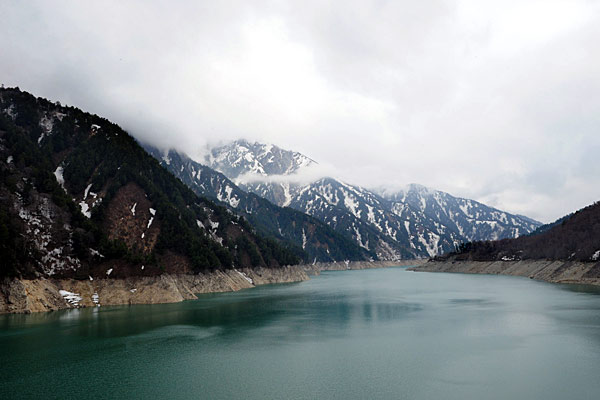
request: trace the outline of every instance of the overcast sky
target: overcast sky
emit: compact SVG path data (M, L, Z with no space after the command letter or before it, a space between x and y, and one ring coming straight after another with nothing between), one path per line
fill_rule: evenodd
M600 1L587 0L499 1L353 1L5 1L0 2L0 82L107 117L123 126L137 138L162 146L172 146L197 156L209 144L241 138L272 143L307 154L348 182L370 187L382 185L397 186L414 182L548 222L600 199Z

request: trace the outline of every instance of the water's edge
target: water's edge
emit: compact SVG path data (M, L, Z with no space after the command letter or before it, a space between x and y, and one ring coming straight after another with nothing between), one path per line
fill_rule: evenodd
M317 275L322 271L380 268L392 266L414 265L423 261L397 261L321 263L283 267L217 271L195 274L164 274L157 276L137 276L119 279L108 278L84 280L66 279L4 279L0 284L0 314L42 312L81 307L93 307L100 305L147 304L172 303L195 299L197 294L236 291L266 284L299 282L308 280L310 275Z
M506 275L527 277L531 279L553 283L595 285L600 287L600 263L589 263L562 261L542 260L509 261L451 261L430 261L408 269L412 271L425 272L438 272L453 273Z

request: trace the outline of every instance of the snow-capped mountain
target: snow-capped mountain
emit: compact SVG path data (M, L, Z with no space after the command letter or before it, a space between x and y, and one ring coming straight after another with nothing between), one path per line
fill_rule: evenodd
M244 174L252 174L264 176L281 175L289 175L316 162L297 152L284 150L274 145L256 143L251 143L245 140L241 139L226 145L216 147L210 150L209 154L205 156L204 163L205 164L229 177L238 177Z
M158 160L167 169L189 187L197 194L218 200L226 204L239 214L244 216L259 233L294 245L303 250L308 258L303 261L307 262L319 261L366 260L376 257L374 253L360 247L348 236L342 235L323 222L304 213L290 208L283 208L254 193L244 191L223 174L211 168L196 162L185 155L173 150L163 151L145 144L146 151Z
M445 192L434 190L416 184L412 184L403 190L394 192L384 191L379 192L383 197L391 202L391 208L394 213L402 217L406 216L407 205L418 210L430 219L434 220L458 233L463 238L469 241L490 240L496 240L506 238L515 238L533 232L541 223L525 216L510 214L488 206L473 200L455 197Z
M323 178L311 183L303 185L284 180L286 175L290 175L315 162L299 153L279 149L277 146L237 141L228 145L212 148L209 165L222 171L230 178L235 180L249 173L274 178L250 181L246 179L238 181L241 188L259 195L281 206L287 206L303 212L325 222L337 231L350 236L363 248L376 253L380 259L393 259L431 256L453 250L457 243L474 240L491 240L516 237L532 232L541 224L526 217L510 214L487 206L476 201L454 197L447 193L413 184L400 191L370 190L332 178ZM267 168L266 165L285 165L281 168ZM234 162L234 167L227 167L227 160Z

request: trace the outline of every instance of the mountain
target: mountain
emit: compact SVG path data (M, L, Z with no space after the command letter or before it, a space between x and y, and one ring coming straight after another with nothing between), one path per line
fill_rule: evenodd
M118 126L103 118L33 96L18 89L0 89L0 260L0 276L85 278L99 276L159 275L163 272L192 272L239 267L282 266L300 262L303 252L257 234L247 221L230 210L194 193L143 150L136 141Z
M326 223L337 231L354 238L355 242L365 249L375 253L379 259L395 259L427 257L451 251L461 242L476 240L489 240L520 236L532 232L541 224L529 218L504 212L475 201L454 197L447 193L412 184L403 190L393 192L385 189L371 190L343 182L334 178L323 178L307 184L300 184L294 181L294 174L316 162L299 153L279 149L277 146L236 141L210 150L210 156L205 159L209 166L221 171L246 191L255 193L281 206L287 206L308 214ZM227 162L235 162L235 168L227 168ZM271 168L266 165L284 165L280 168Z
M382 196L389 200L392 208L397 215L410 219L410 215L404 215L408 205L413 210L418 210L430 220L447 227L453 232L457 232L462 241L485 240L492 240L511 237L517 237L531 232L541 225L539 222L524 216L510 214L485 205L473 200L455 197L447 193L427 188L421 185L411 184L406 189L395 192L381 191Z
M253 143L241 139L231 143L213 148L204 158L204 163L229 177L237 177L247 173L265 176L280 175L289 175L316 162L298 152L284 150L276 146L267 144Z
M375 254L360 247L350 238L340 234L324 223L299 211L286 207L280 207L253 193L245 192L223 174L211 168L196 162L184 154L173 150L163 151L149 145L144 145L145 150L154 157L166 168L196 193L224 203L236 212L244 216L253 227L261 234L279 241L289 242L305 251L307 255L306 262L321 261L319 262L350 260L367 260L376 257ZM287 170L291 168L290 163L278 163L277 166L269 166L266 170ZM289 155L290 159L294 160L294 155Z
M457 252L453 253L447 256L457 260L489 261L540 260L553 260L591 262L600 262L600 201L562 218L535 234L512 239L507 239L496 241L479 241L462 244Z
M556 226L561 224L570 218L573 214L574 213L571 213L560 218L553 222L539 226L538 228L529 234L530 235L535 235L546 232Z

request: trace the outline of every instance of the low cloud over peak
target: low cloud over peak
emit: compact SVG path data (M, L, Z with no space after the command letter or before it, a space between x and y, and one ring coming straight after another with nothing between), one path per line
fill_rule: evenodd
M3 2L0 6L3 22L0 28L0 78L6 86L18 86L32 93L97 113L117 122L141 140L195 154L216 143L245 138L298 151L333 168L343 180L365 186L395 185L416 182L547 222L600 199L600 164L595 161L600 149L600 96L600 55L596 50L600 37L600 4L587 1L498 1L366 2L357 0L340 2L174 2L61 1Z

